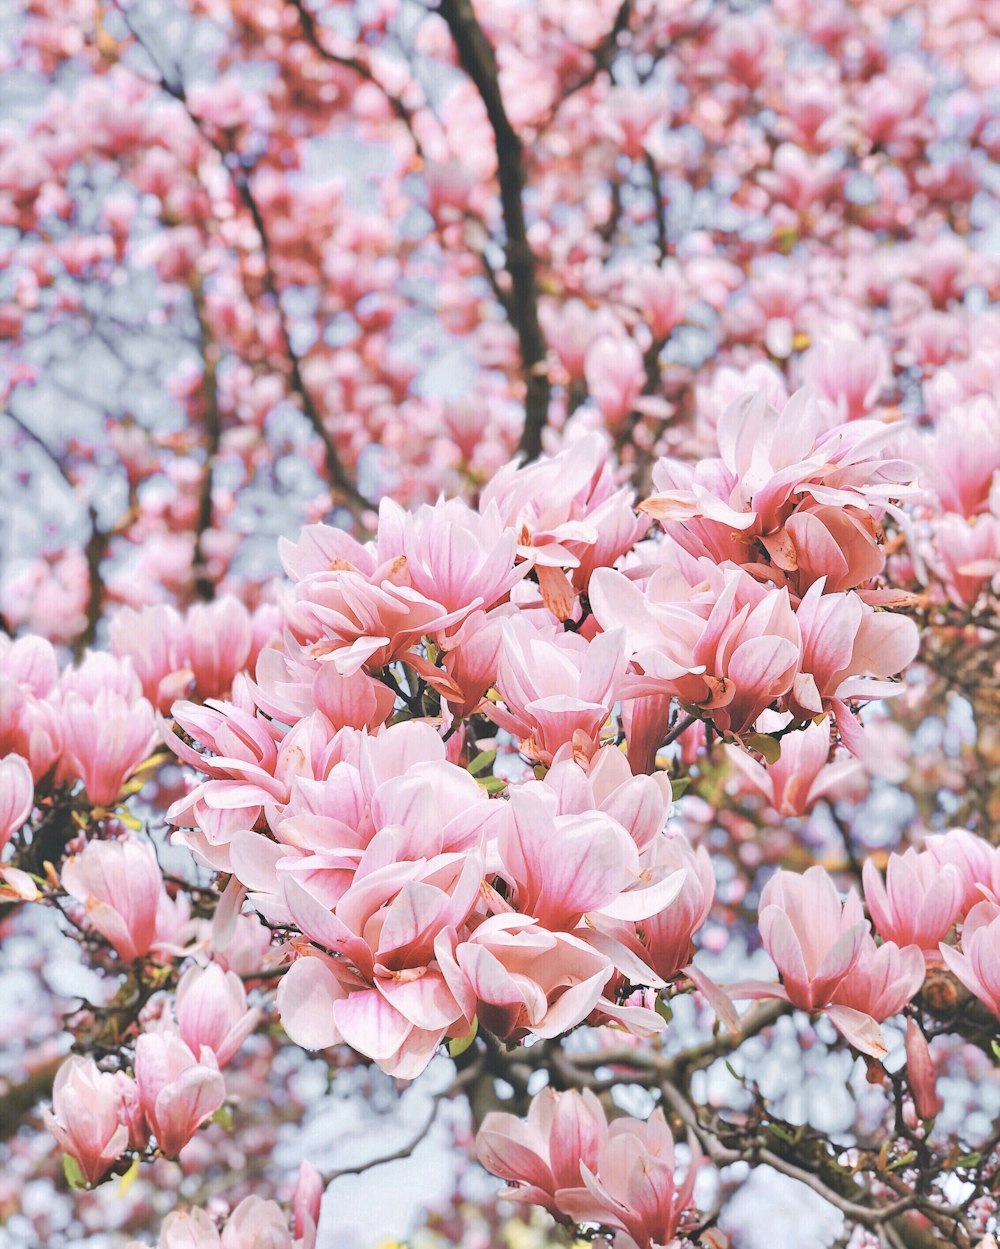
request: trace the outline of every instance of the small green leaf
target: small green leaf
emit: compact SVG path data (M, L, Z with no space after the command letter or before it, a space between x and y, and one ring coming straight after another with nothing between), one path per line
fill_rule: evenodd
M774 764L778 762L781 752L781 745L779 740L767 734L759 733L750 733L743 738L744 744L762 755L768 764Z
M491 795L498 793L506 787L507 781L501 777L491 776L483 779L478 779L477 783L481 786Z
M140 1160L137 1155L128 1169L120 1178L118 1192L119 1197L123 1197L127 1195L129 1189L139 1175L140 1167Z
M220 1125L226 1129L231 1130L233 1126L233 1118L231 1110L228 1106L224 1105L216 1110L211 1117L210 1121Z
M671 1022L673 1018L672 1008L668 1002L657 996L655 1008L656 1013L660 1016L667 1022Z
M916 1151L912 1150L906 1153L888 1165L887 1170L891 1171L905 1167L914 1161L917 1156Z
M982 1152L977 1150L963 1155L956 1160L955 1165L961 1167L977 1167L982 1160Z
M991 1043L991 1047L994 1054L999 1061L1000 1059L1000 1041L994 1039Z
M691 776L686 776L681 778L671 779L671 784L672 798L675 800L679 799L689 787L691 783Z
M495 760L497 755L497 751L494 747L494 749L480 753L473 758L468 765L467 769L470 774L475 777L479 776L490 768Z
M83 1189L87 1187L87 1182L77 1160L68 1153L63 1153L63 1165L64 1175L70 1187L74 1189Z
M466 1036L455 1038L448 1042L448 1052L450 1057L456 1058L469 1049L475 1040L478 1030L478 1016L473 1019L471 1030Z
M116 808L114 813L116 818L123 824L132 831L139 832L142 830L142 823L123 805Z

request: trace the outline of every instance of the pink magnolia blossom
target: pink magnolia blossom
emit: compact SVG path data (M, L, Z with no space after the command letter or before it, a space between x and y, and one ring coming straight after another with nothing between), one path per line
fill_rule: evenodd
M196 688L200 697L222 697L230 690L234 677L246 666L253 643L251 620L245 606L232 596L223 596L210 603L192 605L185 618L185 647L187 662L193 674Z
M64 747L66 762L72 773L83 779L89 800L96 806L111 806L117 801L124 783L151 754L157 738L153 710L144 697L131 701L110 690L101 690L90 702L73 691L62 699Z
M0 853L13 834L24 824L32 810L34 798L34 784L30 768L26 760L17 754L10 754L0 759Z
M608 1129L608 1136L600 1148L595 1172L584 1161L580 1168L586 1191L571 1190L559 1195L562 1208L577 1222L596 1222L618 1229L624 1235L616 1240L625 1249L650 1249L671 1244L685 1225L685 1217L692 1207L694 1184L703 1158L694 1145L684 1178L678 1183L673 1137L659 1108L645 1122L628 1117L615 1120Z
M665 981L674 977L690 963L693 950L692 937L706 922L715 897L715 880L710 857L704 845L694 849L682 834L657 838L644 858L644 862L656 876L666 876L682 870L686 873L679 893L671 904L640 922L642 954L657 974Z
M210 1049L203 1046L198 1059L176 1032L143 1033L136 1042L134 1068L141 1102L147 1121L161 1151L168 1157L175 1157L207 1118L221 1107L225 1098L225 1083Z
M176 998L176 1018L180 1035L193 1053L200 1053L203 1046L214 1052L220 1069L226 1066L260 1019L260 1010L248 1008L243 982L234 972L225 970L213 961L205 967L190 967L179 980Z
M98 1184L129 1145L129 1128L119 1120L114 1076L99 1071L93 1059L72 1055L62 1065L56 1075L53 1087L53 1112L44 1112L46 1125L66 1152L76 1160L86 1181L91 1184Z
M626 680L626 694L672 694L707 711L719 728L739 734L752 724L767 706L791 689L799 663L800 634L787 592L763 587L743 570L731 566L720 570L706 560L698 562L689 572L704 565L705 581L692 587L678 570L665 566L654 571L644 593L622 573L599 569L592 580L590 595L594 615L604 629L624 629L624 648L641 675Z
M842 420L853 421L870 414L891 373L889 360L881 340L873 338L865 340L854 329L840 329L809 348L802 360L802 378L818 393L833 403Z
M962 928L959 948L941 943L939 950L945 965L978 1000L1000 1019L1000 913L995 903L985 900L973 907L966 917Z
M512 913L501 913L488 917L475 927L470 937L456 945L453 961L442 964L457 995L466 985L473 998L469 1008L485 1029L501 1039L514 1042L530 1035L555 1038L582 1022L594 1010L615 970L609 958L578 937L564 932L551 932L534 923L530 917Z
M580 1190L581 1197L586 1191L581 1171L582 1165L596 1173L601 1146L607 1141L608 1128L605 1112L595 1095L590 1090L557 1092L546 1087L532 1099L525 1120L503 1112L491 1112L485 1116L476 1138L476 1149L480 1161L486 1169L514 1186L503 1193L508 1199L541 1206L561 1222L568 1222L568 1216L559 1206L560 1197L568 1190Z
M911 1017L907 1021L905 1041L906 1063L906 1075L914 1100L914 1105L918 1118L925 1120L935 1118L943 1108L943 1102L937 1090L937 1074L928 1043L916 1020Z
M730 746L725 749L733 766L781 815L800 816L808 813L818 801L860 774L862 770L857 760L851 758L830 762L830 723L825 718L817 723L809 723L803 729L784 735L780 742L780 755L776 762L761 766L739 747ZM772 723L771 713L765 713L757 722L758 730L766 732ZM789 717L773 717L779 725Z
M214 1222L208 1212L198 1207L187 1210L174 1210L162 1222L158 1244L158 1249L220 1249L220 1235Z
M759 923L764 946L778 968L788 999L795 1005L809 1011L829 1004L838 986L852 970L860 957L868 931L857 893L852 888L843 904L830 877L821 866L813 866L802 875L780 870L769 879L761 893Z
M645 382L645 372L641 350L632 338L608 335L599 336L587 350L585 360L585 376L590 394L608 425L612 429L621 424L632 410Z
M487 707L491 720L516 736L525 752L547 763L564 744L575 743L588 756L597 748L599 734L617 698L626 662L621 647L620 631L604 633L589 643L578 635L564 632L547 638L521 617L505 621L496 686L504 702Z
M919 991L924 981L925 971L924 957L918 945L908 945L902 948L890 941L877 946L871 935L866 935L857 960L850 973L834 990L833 1000L836 1005L850 1007L880 1023L899 1012Z
M942 868L950 864L958 872L962 886L962 897L959 914L962 919L974 905L983 900L984 895L982 886L995 888L995 877L1000 874L1000 859L995 848L983 838L962 828L953 828L942 834L934 834L924 838L921 848Z
M992 514L980 514L969 519L949 513L932 521L936 565L949 598L957 607L972 610L987 585L1000 585L1000 517Z
M184 663L186 637L184 621L177 610L165 603L137 609L122 607L113 617L109 626L109 638L113 655L129 659L142 684L143 694L153 707L161 713L167 713L173 701L186 695L193 676Z
M962 904L964 890L961 878L956 868L949 864L942 866L936 857L911 847L902 854L889 854L885 881L872 859L866 859L863 869L863 880L865 899L875 927L882 937L902 945L917 944L930 962L937 961L938 947L958 917Z
M120 841L90 841L82 852L69 858L61 870L61 883L68 893L84 905L87 920L112 946L124 961L132 961L147 954L154 943L158 907L164 891L161 873L152 846L130 838Z

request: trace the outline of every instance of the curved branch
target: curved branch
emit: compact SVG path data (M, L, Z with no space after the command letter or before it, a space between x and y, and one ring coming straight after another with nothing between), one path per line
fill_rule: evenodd
M534 254L528 241L523 199L526 180L522 144L508 118L499 85L498 70L494 52L472 8L471 0L441 0L438 11L448 26L462 66L476 88L484 104L495 139L502 212L506 236L505 257L512 288L509 311L518 338L525 388L525 423L519 447L529 461L541 453L541 434L547 421L551 387L548 375L546 342L540 325Z

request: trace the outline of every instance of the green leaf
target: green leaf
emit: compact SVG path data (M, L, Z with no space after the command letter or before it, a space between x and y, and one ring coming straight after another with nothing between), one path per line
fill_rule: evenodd
M672 1008L668 1002L657 996L655 1007L655 1012L667 1022L671 1022L673 1018Z
M999 1061L1000 1059L1000 1041L994 1039L991 1043L991 1047L994 1054Z
M494 749L479 753L469 763L467 769L472 776L477 777L488 770L492 765L496 758L498 750Z
M955 1166L964 1167L977 1167L982 1160L982 1152L977 1150L963 1155L956 1160Z
M484 788L488 794L492 795L500 792L506 787L507 781L501 777L492 776L482 779L478 779L478 784Z
M478 1015L473 1020L470 1032L464 1037L455 1038L448 1042L448 1052L450 1057L456 1058L469 1049L475 1040L478 1032Z
M87 1187L87 1182L76 1159L68 1153L63 1153L63 1165L64 1175L71 1189L83 1189Z
M768 764L774 764L780 759L781 747L780 741L770 735L761 733L750 733L743 738L744 744L762 755Z
M902 1168L910 1164L916 1159L917 1155L916 1151L912 1150L906 1153L888 1165L887 1170L891 1171Z
M223 1126L226 1130L231 1130L233 1126L233 1118L231 1109L227 1106L223 1105L216 1110L211 1117L210 1121Z
M690 786L692 777L688 776L679 778L671 779L671 784L672 798L675 800L679 799Z

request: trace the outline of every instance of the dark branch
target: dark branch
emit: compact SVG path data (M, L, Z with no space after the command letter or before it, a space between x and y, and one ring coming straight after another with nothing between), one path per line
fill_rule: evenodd
M495 139L502 211L506 236L506 266L511 278L510 312L518 338L525 386L525 423L519 448L530 461L541 453L541 436L548 417L550 385L547 369L547 350L539 319L535 259L528 240L523 201L525 176L522 144L508 118L500 90L495 54L473 11L470 0L441 0L438 11L449 27L462 66L474 84L484 104Z

